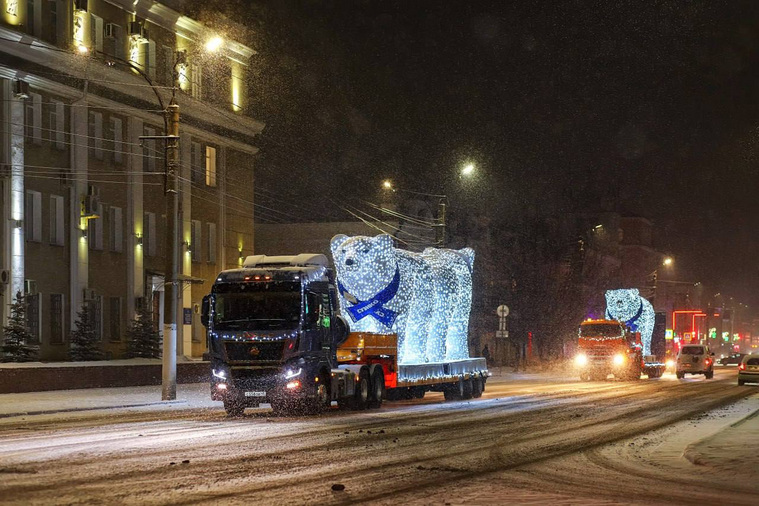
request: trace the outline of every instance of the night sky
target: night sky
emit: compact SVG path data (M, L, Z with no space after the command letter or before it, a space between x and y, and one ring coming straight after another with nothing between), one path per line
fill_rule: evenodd
M759 1L608 1L586 2L323 1L258 0L226 5L244 13L240 20L253 31L254 61L251 114L266 122L257 169L257 199L271 209L285 209L289 216L263 210L261 217L317 219L356 197L376 201L379 182L390 177L402 188L459 195L456 171L465 161L475 162L481 175L473 201L504 220L517 220L521 214L612 211L651 218L658 226L657 248L677 256L677 278L698 281L753 305L759 304L757 250L759 119ZM319 200L313 189L330 196Z

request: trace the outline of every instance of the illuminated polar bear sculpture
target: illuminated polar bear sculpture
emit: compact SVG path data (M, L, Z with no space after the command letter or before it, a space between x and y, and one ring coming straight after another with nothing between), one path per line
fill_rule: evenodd
M468 358L467 334L471 302L474 251L469 247L459 250L427 248L421 254L395 248L391 236L385 234L374 237L358 236L350 237L340 234L331 239L331 249L335 266L342 312L349 317L351 331L384 333L393 332L398 334L399 363L409 364L464 359Z
M643 355L650 355L651 339L655 321L655 314L651 303L639 295L639 289L617 289L615 290L608 290L605 295L607 305L606 314L606 318L616 320L624 323L636 332L640 332L643 349Z

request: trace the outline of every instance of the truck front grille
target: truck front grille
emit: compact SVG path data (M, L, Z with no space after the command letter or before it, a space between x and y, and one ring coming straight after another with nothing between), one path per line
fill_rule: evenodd
M243 342L237 341L226 341L224 345L228 361L231 363L273 362L281 362L283 358L285 342L283 341L264 342L248 341Z

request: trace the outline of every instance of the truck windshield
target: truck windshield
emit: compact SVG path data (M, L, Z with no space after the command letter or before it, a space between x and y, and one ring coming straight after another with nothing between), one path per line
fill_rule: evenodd
M221 289L215 293L214 302L214 314L213 318L214 328L218 330L291 330L297 328L300 321L301 309L301 298L300 285L296 283L246 283Z
M589 324L581 325L580 330L580 336L589 338L610 337L622 337L622 332L620 326L617 324L604 324L601 323L597 324Z

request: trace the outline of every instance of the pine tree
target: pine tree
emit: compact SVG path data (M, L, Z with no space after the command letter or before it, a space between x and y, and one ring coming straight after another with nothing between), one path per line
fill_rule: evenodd
M33 341L33 337L29 331L27 325L27 307L25 297L21 292L17 292L14 303L11 304L10 315L7 325L3 327L2 353L4 362L26 362L36 360L39 351L38 347L28 344Z
M102 355L93 319L92 318L89 305L85 303L77 314L76 329L71 331L70 336L70 340L72 347L70 350L70 356L72 361L90 361L102 359Z
M153 328L152 315L147 306L143 305L137 309L137 319L130 323L127 333L128 344L127 355L130 358L160 358L161 354L161 339L158 332Z

